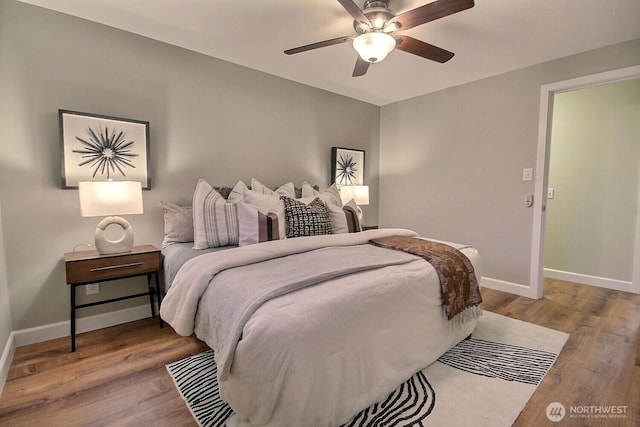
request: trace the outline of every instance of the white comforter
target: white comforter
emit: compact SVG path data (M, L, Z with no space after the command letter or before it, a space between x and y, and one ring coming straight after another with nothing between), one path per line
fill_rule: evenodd
M416 257L414 261L343 276L272 299L263 304L245 324L234 355L229 377L220 381L220 393L237 414L229 422L229 426L336 426L344 423L359 411L382 399L398 385L472 332L476 321L469 322L459 329L452 328L443 313L437 274L427 262ZM275 241L201 256L186 263L178 273L162 304L161 315L181 335L194 333L213 348L217 346L214 320L216 313L209 309L215 305L215 292L207 286L214 275L235 266L277 259L287 255L333 245L348 246L365 243L370 239L390 235L416 235L409 230L383 229L359 233ZM470 247L461 251L473 262L479 280L478 253ZM292 271L300 266L290 265Z

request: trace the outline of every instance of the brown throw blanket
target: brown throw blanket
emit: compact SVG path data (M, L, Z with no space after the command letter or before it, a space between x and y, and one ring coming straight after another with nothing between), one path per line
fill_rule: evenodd
M481 306L482 300L477 279L471 262L462 252L448 245L419 238L402 236L390 236L371 240L372 244L386 248L398 250L422 257L434 267L439 277L444 310L449 320L453 320L456 325L464 324L467 320L478 318L481 314Z

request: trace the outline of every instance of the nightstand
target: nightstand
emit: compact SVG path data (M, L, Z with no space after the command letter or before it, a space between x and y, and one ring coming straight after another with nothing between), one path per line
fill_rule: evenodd
M159 274L161 267L161 251L152 245L144 245L142 246L134 246L131 252L104 255L100 255L97 251L88 251L65 253L64 257L66 272L66 279L70 287L71 317L71 351L74 352L76 348L76 309L94 306L149 295L152 317L155 317L154 293L156 297L159 308L161 301ZM147 276L148 291L111 299L76 305L76 288L90 284L140 276ZM160 327L163 328L163 322L158 314ZM156 278L152 287L152 276Z

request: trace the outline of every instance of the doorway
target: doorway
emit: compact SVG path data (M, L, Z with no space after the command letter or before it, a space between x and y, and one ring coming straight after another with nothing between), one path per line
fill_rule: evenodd
M640 160L640 78L614 82L555 94L553 100L547 194L544 258L544 277L574 282L628 292L631 286L639 189L638 183Z
M531 274L531 293L533 297L542 298L543 288L542 284L544 264L545 235L547 208L553 208L554 199L547 199L548 189L553 187L549 185L549 176L552 134L552 120L554 112L554 99L562 94L579 89L600 86L608 83L619 82L640 78L640 66L627 68L552 84L543 86L541 92L540 121L536 170L543 172L537 174L535 185L535 199L543 202L535 205L533 228ZM623 280L611 282L604 282L604 286L636 293L640 293L640 232L636 232L633 239L632 273L631 282ZM633 229L640 231L640 214L634 213L635 217L632 221ZM596 203L601 200L597 194L592 194L591 198ZM598 278L598 274L584 274L584 278ZM603 285L597 281L587 284ZM557 278L572 280L563 276Z

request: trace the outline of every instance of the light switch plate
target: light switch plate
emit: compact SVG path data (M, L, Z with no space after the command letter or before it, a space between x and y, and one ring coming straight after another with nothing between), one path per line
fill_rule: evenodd
M524 168L523 171L523 181L532 181L533 177L533 168Z

